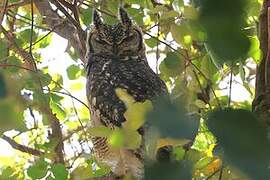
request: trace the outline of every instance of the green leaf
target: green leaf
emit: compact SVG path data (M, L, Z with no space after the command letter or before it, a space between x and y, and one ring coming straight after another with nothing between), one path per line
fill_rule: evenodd
M240 78L241 78L242 82L245 82L245 70L242 64L239 66L239 70Z
M146 163L145 168L145 175L144 180L166 180L164 179L173 180L187 180L192 179L192 172L190 163L185 161L183 161L181 162L165 163L151 162Z
M47 172L48 163L43 159L40 159L37 161L31 166L27 169L27 173L29 177L30 176L33 179L38 179L42 178L46 176Z
M203 169L204 168L209 164L216 158L213 157L204 157L197 162L196 163L194 166L195 169Z
M190 31L189 27L187 23L184 23L179 25L175 24L172 24L170 31L171 31L173 39L179 44L183 44L181 45L185 44L184 41L184 36L189 35Z
M15 100L17 99L7 98L5 99L0 101L0 124L1 128L0 130L0 134L3 132L14 129L21 131L25 131L26 129L26 127L24 121L24 113L25 107L24 107Z
M0 179L17 180L19 178L15 176L17 176L16 174L16 170L10 167L6 167L6 168L2 170L1 168L1 172Z
M19 33L19 39L23 41L23 44L30 44L31 33L31 29L26 29L22 31ZM32 39L33 37L32 42L35 42L38 36L36 32L34 31L33 30Z
M22 62L21 64L21 60L19 60L16 56L12 55L8 57L7 62L10 64L18 66L21 66ZM17 67L9 67L8 69L11 73L15 73L18 72L19 68Z
M59 96L58 94L51 93L50 96L53 102L60 103L61 100L65 98L63 96Z
M245 10L248 0L225 0L215 1L207 0L201 2L201 9L199 21L205 30L207 37L207 45L209 50L222 61L221 64L228 62L235 61L239 61L244 60L248 52L250 46L250 42L248 36L242 31L245 27L244 23L246 14Z
M47 37L43 37L45 38L39 36L40 38L44 38L40 41L39 42L37 45L40 47L38 48L45 48L50 45L50 44L52 40L52 33L49 34L45 36Z
M77 179L84 180L89 179L93 177L93 174L91 165L87 165L87 166L82 165L78 167L71 173L73 178L73 179Z
M116 131L115 129L109 139L109 143L112 147L117 148L119 148L124 147L125 141L125 136L124 131L121 131L121 129L117 129Z
M48 107L47 106L49 103L50 99L49 94L42 93L38 91L34 91L33 96L33 100L38 103L40 103L40 105L44 106Z
M207 76L205 77L212 78L217 72L217 68L214 64L211 59L208 55L207 55L203 57L201 61L201 68L200 70Z
M150 48L154 48L157 44L158 41L154 38L148 38L150 39L145 39L145 41L146 45L150 47Z
M173 149L173 153L175 156L176 160L182 160L184 158L186 151L183 147L174 147Z
M174 52L168 52L166 57L161 63L159 67L161 73L167 75L171 77L175 77L181 73L183 71L184 67L184 61Z
M257 63L255 64L259 64L262 58L262 52L260 48L260 43L257 36L252 36L254 37L250 37L250 39L251 45L249 50L248 55L253 58L253 60Z
M85 9L81 9L81 17L84 24L87 25L91 24L92 20L92 14L93 16L92 8L89 8Z
M55 178L55 179L60 180L66 180L68 176L68 172L63 164L54 164L53 166L52 164L51 170Z
M194 149L191 149L187 151L186 154L185 158L190 161L194 163L195 163L201 159L205 156L202 152L199 151Z
M164 98L159 98L153 106L154 106L154 110L147 114L147 122L150 126L151 127L158 129L159 133L160 133L161 137L182 138L190 139L194 139L198 129L199 125L199 121L192 118L188 116L184 109L173 104L168 100Z
M89 134L89 135L93 136L102 137L107 137L111 136L111 135L113 132L111 129L105 126L97 126L95 127L91 127L88 132Z
M190 19L197 19L198 17L198 11L196 10L197 9L191 6L184 6L184 14L185 18Z
M50 106L52 110L52 111L56 116L59 120L64 120L66 116L66 112L65 111L60 104L56 103L52 101L50 101Z
M47 86L51 83L52 79L51 75L47 73L45 74L43 74L40 79L41 79L42 84L43 86Z
M69 79L72 80L79 78L81 74L81 70L78 66L74 65L72 65L68 67L67 70L67 74Z
M105 175L111 172L110 168L106 167L100 167L100 169L95 170L93 173L93 177L100 177Z
M52 77L51 83L49 84L49 88L56 91L58 90L62 90L63 82L63 76L59 74L54 74ZM50 80L50 77L48 77L47 80ZM45 80L45 77L44 78Z
M72 47L67 50L69 51L67 51L71 58L76 61L77 60L81 57L80 56L78 52Z
M214 111L210 114L208 119L207 124L212 133L216 136L218 142L221 148L221 153L223 154L225 161L229 163L238 168L251 177L251 179L270 179L270 175L269 166L270 158L269 154L270 150L270 143L268 137L268 132L266 127L258 120L254 114L249 111L241 109L232 109L228 108L228 109Z

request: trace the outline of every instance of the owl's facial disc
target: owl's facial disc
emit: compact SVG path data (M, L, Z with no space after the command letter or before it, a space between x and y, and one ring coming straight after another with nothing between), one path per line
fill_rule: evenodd
M92 36L91 42L93 49L98 50L103 46L103 52L110 52L111 54L118 55L122 55L133 54L133 51L138 51L138 48L141 47L142 41L141 33L134 27L136 26L132 26L132 22L125 10L121 7L119 11L120 18L120 22L116 24L112 25L106 24L103 22L101 17L99 13L95 10L93 16L93 22L95 29L94 34L95 32L95 36ZM93 51L96 52L98 51Z

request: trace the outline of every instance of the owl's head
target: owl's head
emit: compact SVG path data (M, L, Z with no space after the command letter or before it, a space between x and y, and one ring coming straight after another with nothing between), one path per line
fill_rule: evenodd
M100 54L104 54L116 56L135 56L139 53L143 51L144 53L143 37L140 28L137 26L132 24L132 22L127 13L123 8L119 8L119 14L120 22L113 25L105 24L102 19L99 13L95 9L93 15L93 26L88 36L87 43L88 43L89 53Z

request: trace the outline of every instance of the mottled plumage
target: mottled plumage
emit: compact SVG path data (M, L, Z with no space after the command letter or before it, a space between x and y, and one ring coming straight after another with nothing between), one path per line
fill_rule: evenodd
M143 38L140 27L133 25L126 12L120 7L120 14L121 22L115 25L107 25L103 23L98 13L94 11L93 20L94 24L88 36L87 42L88 50L87 56L88 60L87 71L87 96L90 107L91 118L93 122L93 126L104 125L113 129L116 127L121 127L122 123L126 121L124 114L126 110L125 104L117 96L115 92L116 88L126 89L128 93L138 102L143 102L146 100L151 100L168 92L164 83L153 71L148 65L145 54L145 47L143 43ZM142 177L142 155L130 150L124 149L117 150L111 149L108 145L106 138L98 137L94 137L93 142L98 159L111 167L113 172L120 176L130 172L137 177Z

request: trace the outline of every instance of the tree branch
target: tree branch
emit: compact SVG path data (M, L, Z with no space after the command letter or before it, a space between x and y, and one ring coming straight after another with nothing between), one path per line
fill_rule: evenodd
M270 1L268 0L264 0L260 16L259 36L260 42L260 48L262 51L262 59L260 63L257 67L256 76L255 97L252 104L252 109L259 117L262 121L270 126L270 114L269 110L270 106L270 68L270 36L269 38L270 29L269 24L270 26L270 10L269 12L270 5Z
M55 148L55 152L56 154L54 158L56 164L57 163L63 163L64 165L64 156L63 151L64 153L64 147L62 133L61 126L59 121L50 108L50 104L48 104L40 106L40 110L41 112L48 117L51 126L52 132L50 139L53 139L57 141L57 145ZM12 35L8 33L2 25L0 25L0 29L11 44L15 52L16 52L25 60L27 60L27 62L31 63L31 66L27 66L26 69L30 69L32 71L37 73L35 62L33 58L30 53L22 49L16 44L15 39ZM37 81L40 85L40 92L43 93L42 85L38 76Z
M9 137L5 135L4 134L1 138L8 142L12 147L13 148L22 152L37 156L43 155L45 153L43 152L42 151L31 148L24 145L22 145L16 142L16 141Z
M84 58L86 50L84 48L80 48L85 46L85 41L80 39L78 35L78 31L74 25L68 19L64 19L55 12L50 5L49 1L47 0L34 0L35 4L41 15L43 16L45 24L52 30L55 25L56 24L60 24L54 30L55 33L68 40L72 46L79 54L81 60L85 63L87 62ZM84 40L85 38L86 40L86 34L85 31L82 35Z
M50 139L52 140L56 140L57 144L54 150L56 154L54 157L54 163L60 163L64 164L64 148L63 137L61 127L59 120L56 116L52 111L49 106L45 107L44 105L42 108L41 106L41 110L45 116L47 116L50 122L51 127L52 131L52 132L49 136Z

